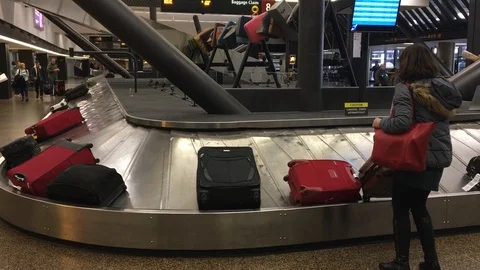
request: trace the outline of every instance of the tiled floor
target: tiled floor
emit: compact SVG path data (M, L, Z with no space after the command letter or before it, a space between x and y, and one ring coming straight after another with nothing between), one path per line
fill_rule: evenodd
M378 262L389 260L393 255L393 243L389 241L362 243L354 245L343 246L338 244L328 247L320 245L306 249L297 247L280 251L264 251L260 252L244 251L240 253L223 253L213 252L209 254L194 255L190 254L175 254L160 252L138 252L121 250L103 249L74 245L67 243L45 239L18 230L0 221L0 269L110 269L279 269L323 269L327 270L346 269L377 269ZM43 101L32 99L27 103L23 103L17 98L5 101L0 101L0 144L2 145L22 135L24 128L40 119L47 113L50 106L60 99L52 100L48 97ZM464 269L480 269L480 254L477 250L480 239L480 232L465 233L438 237L437 243L443 269L459 270ZM412 266L416 267L422 256L418 241L414 240L412 246ZM0 205L1 208L9 205ZM104 233L108 233L107 227Z

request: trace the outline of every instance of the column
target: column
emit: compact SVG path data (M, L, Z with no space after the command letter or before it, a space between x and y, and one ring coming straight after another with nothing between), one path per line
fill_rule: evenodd
M157 8L155 7L151 7L149 8L150 14L150 19L154 21L157 21Z
M19 61L25 63L26 68L27 70L31 70L32 67L33 69L34 63L34 54L32 50L20 50L18 51Z
M48 55L45 53L37 53L36 56L36 60L40 62L40 64L45 71L47 67L49 62L48 59Z
M150 14L150 19L154 21L157 21L157 7L151 7L149 8ZM159 74L157 70L152 66L152 71L153 77L158 78L159 76ZM143 70L143 59L141 62L141 70Z
M12 80L11 75L11 68L10 61L8 44L2 43L0 43L0 74L5 73L9 80L4 82L0 83L0 99L9 99L12 97L11 80Z
M302 98L305 110L310 111L322 110L322 98L321 89L323 85L323 60L324 38L325 6L325 0L300 0L299 15L300 21L298 53L298 82L302 92Z
M470 0L469 9L468 23L467 44L467 50L476 55L480 55L480 20L478 16L480 16L480 0ZM468 63L471 64L470 60Z
M57 57L56 60L57 67L59 68L58 77L59 81L60 80L66 81L67 79L67 67L66 58L64 57Z
M453 71L454 61L455 47L455 43L453 42L439 42L438 45L437 55L441 62L451 71Z

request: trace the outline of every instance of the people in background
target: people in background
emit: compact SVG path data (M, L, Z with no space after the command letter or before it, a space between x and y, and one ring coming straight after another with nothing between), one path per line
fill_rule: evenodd
M29 79L29 73L27 69L26 68L24 63L20 63L18 67L19 67L15 75L15 85L18 89L22 97L22 101L29 101L28 96L28 89L29 83L28 85Z
M392 111L392 116L382 119L378 118L374 120L373 127L382 129L385 133L398 134L409 132L412 123L435 122L435 128L429 140L426 162L426 170L421 172L403 171L394 171L393 175L394 179L392 190L393 223L396 257L394 261L380 264L380 269L410 270L409 261L410 239L411 230L410 223L410 211L413 217L424 254L424 262L420 263L419 270L435 270L440 269L435 243L432 221L426 206L428 196L433 191L438 191L444 168L450 166L452 159L452 146L450 134L449 120L454 116L455 110L461 106L462 97L456 88L445 79L437 77L439 73L428 47L421 45L411 45L404 50L400 57L400 67L398 76L402 83L396 85Z
M19 93L19 91L17 87L15 86L14 82L16 74L17 74L19 63L12 61L11 63L12 67L11 72L11 77L12 87L15 95L18 95Z
M32 80L35 88L36 94L36 98L39 99L37 98L43 99L44 91L44 85L47 80L47 76L46 76L45 72L38 61L36 61L34 66L31 71Z
M55 92L56 88L55 83L58 78L58 73L60 70L57 65L56 63L56 59L52 57L51 61L47 67L48 82L49 86L52 89L51 94L54 95L56 91Z
M386 66L385 64L381 64L379 69L375 72L374 81L374 86L388 86L389 84L388 75L386 70Z

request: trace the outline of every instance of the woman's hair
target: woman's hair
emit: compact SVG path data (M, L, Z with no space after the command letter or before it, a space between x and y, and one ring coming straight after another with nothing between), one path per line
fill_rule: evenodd
M414 81L433 78L438 76L439 71L431 52L429 48L423 45L415 44L407 47L405 49L401 54L399 59L400 65L398 76L401 81L411 82Z
M20 63L19 67L22 69L25 69L25 63Z

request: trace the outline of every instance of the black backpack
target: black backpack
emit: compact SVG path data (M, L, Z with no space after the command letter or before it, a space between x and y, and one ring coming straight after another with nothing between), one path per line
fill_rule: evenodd
M468 177L474 178L476 174L480 173L480 156L475 156L477 157L472 158L469 162L466 169Z

